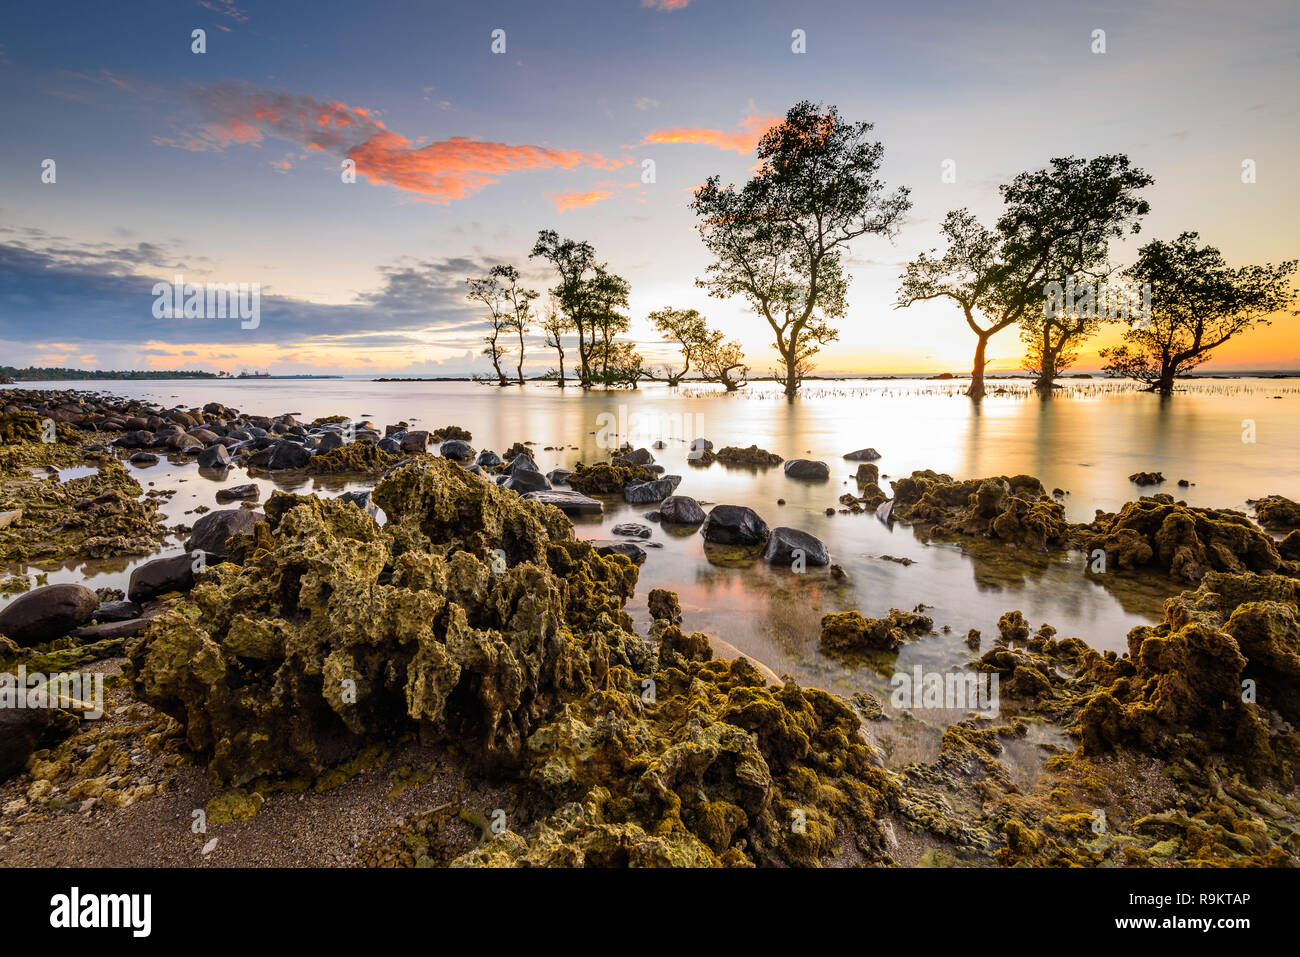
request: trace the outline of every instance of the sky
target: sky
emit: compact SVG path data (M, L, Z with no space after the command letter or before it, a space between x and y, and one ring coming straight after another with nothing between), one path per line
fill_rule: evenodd
M1112 248L1116 263L1130 262L1141 242L1195 229L1237 266L1299 257L1300 11L1293 2L933 2L658 0L439 3L399 2L285 4L250 0L10 4L0 34L0 365L436 376L486 372L484 315L465 300L465 279L511 262L535 289L555 283L545 263L527 258L539 229L593 243L599 258L631 282L631 337L651 363L672 357L645 317L661 307L695 308L743 346L755 376L775 366L770 329L739 300L712 299L694 283L710 263L688 207L692 190L712 174L742 184L754 166L758 135L800 99L836 105L847 120L873 122L887 188L910 187L913 206L897 238L861 238L851 246L849 312L815 363L818 374L969 372L975 342L957 310L939 301L894 309L902 263L935 246L944 212L967 206L990 225L999 211L998 185L1057 156L1123 152L1155 177L1141 234ZM182 276L185 283L258 283L262 303L256 328L232 318L188 318L155 308L154 285ZM1206 370L1300 369L1300 320L1280 316L1273 325L1222 347ZM991 340L989 370L1016 370L1024 350L1012 329ZM524 370L538 375L556 363L535 335ZM1084 347L1076 370L1097 369L1096 349L1117 338L1113 331ZM1254 161L1255 182L1241 181L1244 161ZM204 30L205 53L194 53L194 30ZM805 52L794 52L793 31L803 31Z

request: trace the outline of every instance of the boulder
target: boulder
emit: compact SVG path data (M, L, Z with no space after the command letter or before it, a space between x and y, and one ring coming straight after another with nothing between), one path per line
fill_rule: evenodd
M770 533L767 525L755 511L747 507L732 505L718 505L713 508L706 518L701 530L706 541L715 544L755 546L765 544Z
M652 529L648 526L634 522L616 524L611 530L611 534L628 537L645 538L650 538L652 534Z
M688 496L679 496L673 495L663 500L659 509L659 517L662 522L673 524L700 524L705 520L706 516L704 511L696 500Z
M631 542L604 540L593 540L589 543L595 548L596 553L602 556L622 555L637 565L643 564L647 554L641 546Z
M785 475L790 478L820 481L829 480L829 468L826 462L803 459L793 459L787 461L784 466Z
M146 451L139 451L130 456L129 462L138 466L142 466L156 464L159 460L158 454Z
M91 590L80 584L65 583L39 587L20 596L0 611L0 633L20 645L35 645L62 637L91 618L99 604L98 596Z
M139 618L142 613L142 607L135 602L124 600L101 602L92 615L93 619L99 622L119 622Z
M66 712L54 708L42 707L29 708L3 707L0 711L0 781L24 770L31 754L42 744L52 745L54 737L62 738L74 731L79 723Z
M853 461L873 461L882 457L874 448L864 448L846 454L842 457L846 460Z
M555 506L568 516L600 516L604 510L601 502L575 491L569 490L550 490L524 493L521 498Z
M550 486L545 477L539 472L526 469L519 469L510 473L501 486L520 493L550 490Z
M496 467L501 464L501 457L496 453L489 450L485 450L480 452L476 459L474 464L484 469L488 469Z
M469 464L473 462L476 454L472 446L463 440L454 439L442 442L439 448L441 456L461 464ZM411 451L405 448L405 441L403 445L403 451Z
M142 602L171 591L188 591L194 585L193 560L188 553L156 559L136 567L131 574L127 591L128 600Z
M336 432L326 432L321 436L316 448L317 453L325 453L341 447L346 444L342 435Z
M623 491L625 501L634 504L647 504L661 501L673 493L681 480L681 476L669 475L657 480L626 485Z
M571 470L563 468L556 468L547 474L547 479L552 485L557 484L566 484L570 475L573 474Z
M540 470L531 456L527 454L519 454L512 458L503 470L507 474L513 474L518 471L524 470L528 471L539 472Z
M404 433L400 439L399 450L408 453L423 453L427 451L431 433L425 430L412 430ZM443 455L450 458L456 458L456 456L450 455L445 451L445 446L449 443L443 443ZM472 449L470 455L472 459Z
M771 531L764 557L769 564L792 567L801 555L805 565L825 566L830 564L830 557L825 544L814 536L801 530L787 527L774 527Z
M266 466L270 471L289 469L297 469L304 468L310 460L312 454L301 444L286 440L282 440L273 447Z
M197 465L202 468L225 468L230 466L231 462L229 452L225 446L218 443L207 447L197 456Z
M196 521L186 545L188 551L200 550L223 560L228 556L227 541L233 534L251 532L256 522L265 518L264 513L248 509L237 508L212 511L204 515Z
M239 485L218 489L215 496L217 502L236 500L256 500L260 494L258 486L254 483L246 483Z
M370 490L346 491L337 497L338 499L355 505L373 517L377 516L379 508L372 502Z

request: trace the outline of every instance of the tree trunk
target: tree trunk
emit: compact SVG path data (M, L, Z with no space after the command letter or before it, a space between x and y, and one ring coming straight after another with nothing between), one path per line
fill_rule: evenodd
M517 366L517 380L518 384L523 385L525 380L522 371L522 367L524 359L524 337L521 329L519 338L520 348L519 360Z
M788 401L793 401L797 394L800 386L797 363L793 358L793 350L781 350L783 363L785 370L784 393Z
M969 397L977 399L985 396L984 376L984 369L986 361L986 348L990 335L986 333L978 335L977 344L972 372L971 383L967 393Z

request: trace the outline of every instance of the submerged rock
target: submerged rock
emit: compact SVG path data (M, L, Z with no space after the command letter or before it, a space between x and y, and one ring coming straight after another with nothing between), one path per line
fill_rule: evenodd
M259 487L254 483L247 483L218 489L215 496L217 502L236 500L254 500L260 497Z
M793 459L786 462L784 466L785 475L790 478L818 481L823 481L829 479L829 467L826 462L803 459Z
M476 455L475 449L466 441L453 439L443 442L439 447L440 455L444 458L467 465L472 463ZM403 442L403 451L410 451Z
M699 504L695 499L688 496L671 495L663 500L660 504L658 512L659 519L664 523L673 524L693 525L702 523L706 517L705 513Z
M783 460L781 456L775 454L759 448L755 444L747 448L728 446L716 452L713 458L727 465L735 465L753 467L768 467L780 464Z
M880 619L866 618L858 610L824 615L821 620L821 645L823 649L835 651L896 650L908 639L921 637L933 630L933 619L921 614L892 608L887 617Z
M710 511L701 529L705 541L722 545L756 546L765 544L770 533L767 525L755 511L747 507L731 505L717 505Z
M843 459L851 461L871 461L878 460L882 456L873 448L865 448L844 454Z
M623 488L624 500L633 504L647 504L662 501L673 493L681 480L681 476L670 475L653 481L628 484Z
M814 536L801 530L785 527L776 527L771 529L764 557L770 564L786 567L796 567L801 560L804 565L823 566L830 564L830 555L824 543Z
M569 516L600 516L603 512L603 503L573 490L552 490L525 493L522 498L553 506Z
M641 466L619 466L600 463L589 467L579 462L567 479L567 484L573 489L584 494L620 494L627 485L655 481L658 476Z
M1287 498L1274 495L1258 500L1255 504L1255 510L1261 524L1267 528L1286 529L1293 529L1300 528L1300 504Z
M888 519L933 525L956 534L989 537L1042 550L1065 542L1070 530L1062 505L1051 500L1039 480L1029 475L1003 476L955 482L949 475L926 470L892 482L894 493Z

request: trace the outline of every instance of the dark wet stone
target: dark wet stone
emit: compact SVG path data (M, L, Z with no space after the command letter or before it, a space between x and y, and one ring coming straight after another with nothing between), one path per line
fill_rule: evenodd
M513 457L503 471L507 474L513 474L520 470L536 472L540 471L532 457L526 454L520 454Z
M567 483L568 479L572 474L572 470L561 468L556 468L547 474L548 481L553 484L562 484Z
M602 556L623 555L637 565L643 564L646 558L646 552L640 545L630 542L603 540L593 540L589 543L594 547L597 553Z
M408 453L421 453L426 452L431 438L430 433L425 430L412 430L404 433L400 440L400 451ZM443 455L449 458L455 458L458 456L450 455L443 451ZM472 449L468 456L472 458ZM444 450L448 443L443 443Z
M826 462L803 459L793 459L785 462L784 467L785 475L790 478L821 481L829 478L829 468Z
M310 451L300 444L287 440L283 440L276 444L271 450L266 467L270 470L298 469L306 466L312 457Z
M194 584L193 562L196 560L187 553L165 558L155 559L135 568L131 574L127 592L128 599L138 603L171 591L188 591Z
M646 504L661 501L671 495L680 483L681 476L672 475L649 482L636 483L625 486L624 491L624 500L633 504Z
M627 452L620 455L613 456L610 461L614 464L618 464L634 466L644 466L653 464L655 460L651 452L648 449L640 448L633 451Z
M644 524L632 522L616 524L611 530L611 533L615 535L640 538L649 538L652 533L652 529Z
M546 479L540 472L524 469L519 469L510 473L501 486L520 493L529 492L546 491L551 488Z
M442 443L439 448L440 454L445 458L464 464L472 463L475 457L475 450L469 443L462 440L449 440ZM403 442L403 451L411 451Z
M842 457L846 460L855 461L873 461L878 459L882 456L873 448L866 448L847 453Z
M814 536L801 530L787 527L775 527L771 531L764 557L770 564L791 567L800 553L806 565L824 566L830 564L830 556L825 544Z
M659 508L659 518L664 522L668 523L689 525L702 523L706 517L705 512L696 500L688 496L674 496L664 499Z
M23 708L0 708L0 781L24 770L31 753L43 744L52 745L51 734L62 726L63 732L57 737L65 737L77 728L78 722L74 720L62 721L59 716L65 713L49 707Z
M601 502L575 491L569 490L551 490L525 493L522 498L552 505L571 516L586 516L603 514L603 506Z
M213 444L202 451L197 458L197 463L200 468L221 468L228 467L231 463L230 455L226 447L221 444Z
M142 613L142 608L138 603L126 600L101 602L91 617L100 623L125 621L139 618Z
M317 453L325 453L341 447L346 444L342 435L334 432L327 432L320 437L320 440L316 447Z
M717 544L750 546L765 544L769 535L768 526L758 514L748 507L731 505L718 505L713 508L706 518L701 531L706 541Z
M239 485L218 489L215 496L218 502L237 500L256 500L260 494L258 486L254 483L246 483Z
M80 584L65 583L39 587L20 596L0 611L0 632L20 645L33 645L63 637L74 628L89 620L99 605L99 599L93 591Z
M129 460L132 464L139 465L147 465L156 464L159 460L158 454L146 451L139 451L130 456Z
M484 469L493 468L500 465L502 460L498 454L492 451L485 450L479 453L474 464Z
M250 532L256 522L266 518L263 513L248 509L237 508L213 511L204 515L195 522L191 535L185 544L188 551L200 550L222 559L228 556L227 541L233 534Z

